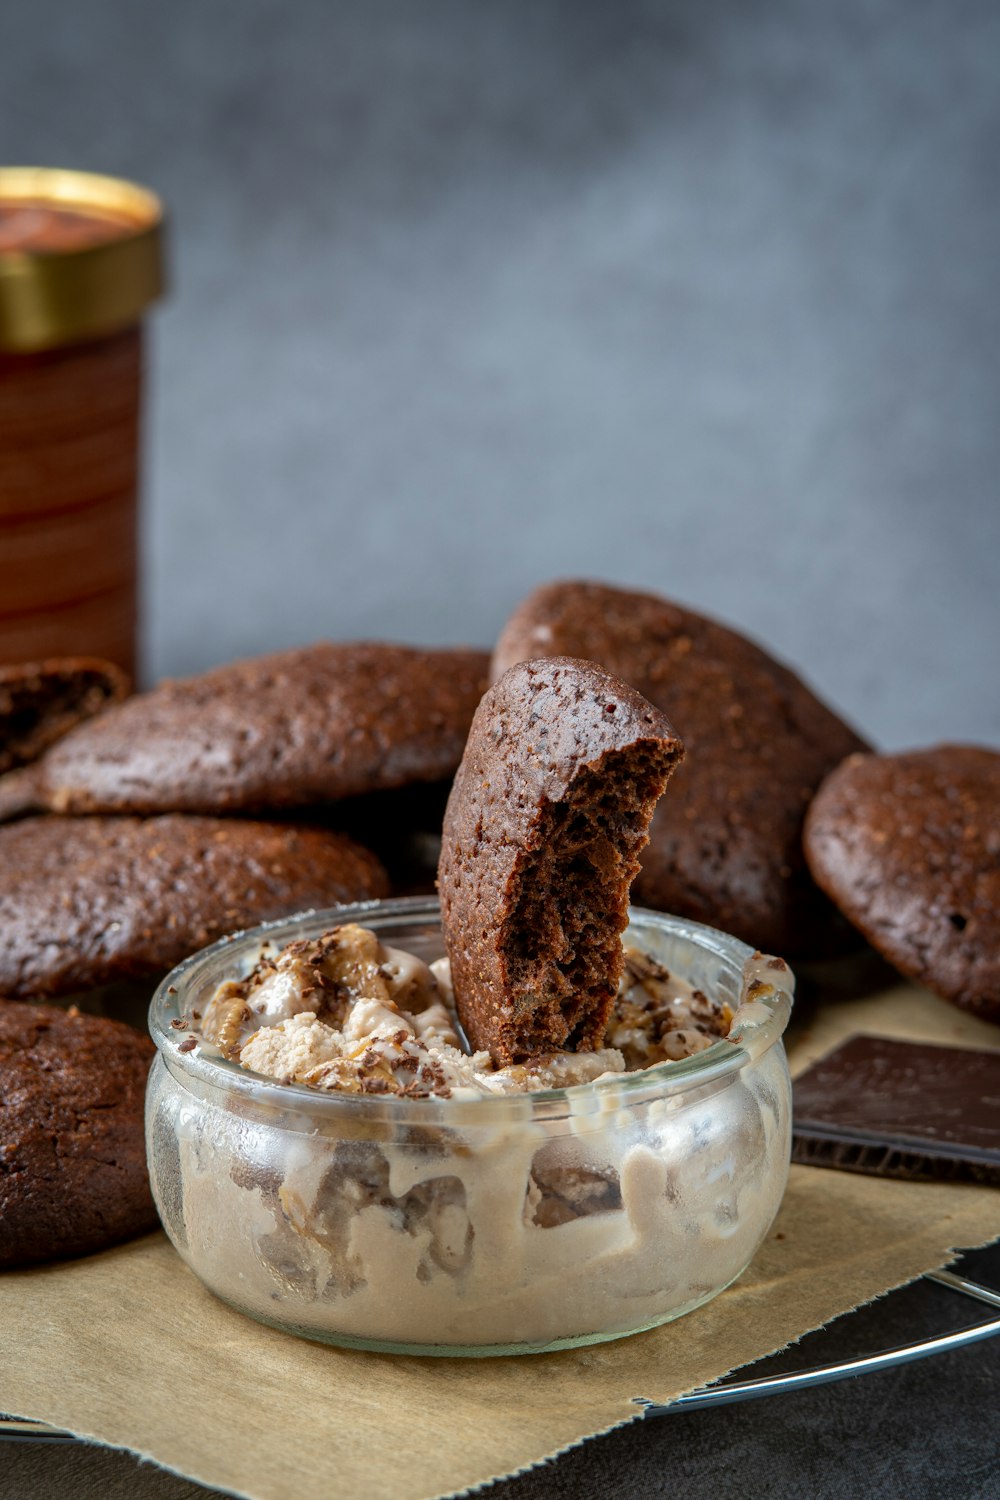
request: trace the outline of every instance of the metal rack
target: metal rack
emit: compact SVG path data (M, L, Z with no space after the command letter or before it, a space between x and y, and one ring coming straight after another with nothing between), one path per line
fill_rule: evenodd
M992 1309L994 1315L969 1327L944 1334L930 1336L905 1345L784 1374L742 1379L728 1377L683 1395L667 1406L650 1403L644 1408L644 1417L660 1416L791 1392L897 1366L1000 1335L1000 1293L948 1270L926 1272L922 1279L964 1295Z

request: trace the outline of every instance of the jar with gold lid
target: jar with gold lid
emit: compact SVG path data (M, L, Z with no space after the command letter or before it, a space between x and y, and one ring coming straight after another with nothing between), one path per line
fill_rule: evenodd
M135 663L137 602L137 513L143 356L142 316L163 290L162 207L157 196L133 183L88 173L40 168L0 168L0 663L69 655L106 656L132 673Z

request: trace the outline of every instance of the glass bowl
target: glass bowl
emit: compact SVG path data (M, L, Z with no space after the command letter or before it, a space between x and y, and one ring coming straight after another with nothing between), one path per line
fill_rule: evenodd
M244 1313L292 1333L344 1346L410 1354L485 1355L539 1352L617 1338L681 1316L712 1298L743 1271L766 1234L783 1196L790 1155L791 1090L781 1037L791 1009L792 976L782 961L763 958L737 939L691 921L633 908L627 938L695 986L728 1002L736 1014L730 1035L690 1058L563 1089L513 1096L418 1098L327 1093L262 1077L192 1045L186 1026L193 1011L203 1012L218 983L248 974L266 941L278 947L353 920L429 962L444 953L437 901L417 897L312 912L233 935L187 960L162 982L151 1004L150 1029L158 1050L147 1097L147 1143L153 1191L166 1231L180 1255L211 1292Z

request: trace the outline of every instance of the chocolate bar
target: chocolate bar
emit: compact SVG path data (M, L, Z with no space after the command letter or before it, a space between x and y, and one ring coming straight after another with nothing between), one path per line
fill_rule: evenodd
M793 1088L793 1160L804 1164L913 1180L965 1180L1000 1186L1000 1050L970 1050L858 1034L813 1064L795 1080Z

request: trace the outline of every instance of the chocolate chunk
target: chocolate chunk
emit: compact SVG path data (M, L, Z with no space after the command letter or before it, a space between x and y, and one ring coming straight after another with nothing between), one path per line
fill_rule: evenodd
M1000 1185L1000 1050L977 1051L862 1035L850 1038L805 1071L793 1084L793 1160L805 1164L913 1180L956 1179Z

